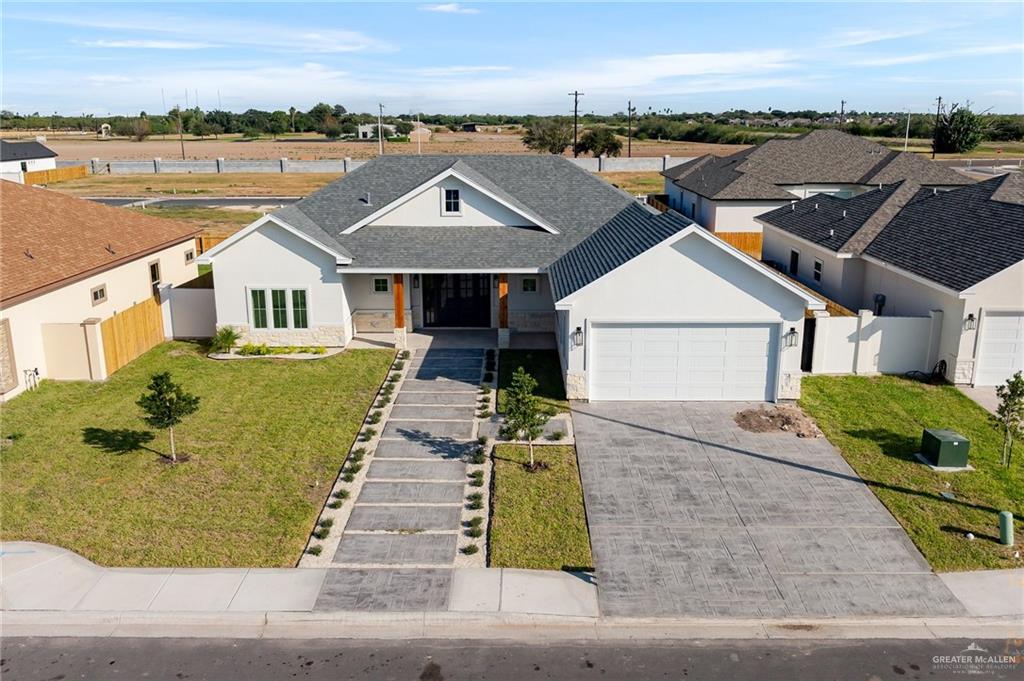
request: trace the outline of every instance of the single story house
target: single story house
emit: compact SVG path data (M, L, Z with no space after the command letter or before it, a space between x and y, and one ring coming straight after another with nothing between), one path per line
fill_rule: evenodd
M28 172L55 169L58 154L38 141L13 142L0 139L0 178L13 181L22 182L23 174Z
M366 139L376 139L378 135L378 125L374 123L372 124L359 124L357 127L357 139L365 140ZM382 127L385 138L396 136L396 126L389 124L383 124Z
M932 162L916 154L894 151L874 142L838 131L821 129L791 139L774 139L725 157L705 155L662 171L669 207L682 213L725 240L756 257L760 256L762 243L761 226L755 219L757 215L799 199L822 194L840 197L855 196L881 184L907 179L922 185L944 189L970 184L972 180L954 170Z
M217 326L234 326L246 343L346 345L360 333L385 332L402 348L411 329L493 328L499 348L508 346L514 333L554 333L569 396L576 399L689 400L772 400L799 396L800 335L806 310L823 309L825 304L779 273L735 249L676 212L659 213L561 157L548 155L420 156L383 155L293 205L263 217L204 254L199 261L214 266Z
M1024 177L1016 172L945 192L904 179L846 199L830 196L814 196L757 216L764 229L764 256L804 283L850 309L868 309L880 316L927 316L932 310L942 311L942 326L936 358L945 362L947 379L959 384L996 385L1024 367Z
M103 379L134 352L143 349L142 336L127 344L119 325L110 323L115 316L133 309L133 322L152 322L154 340L163 341L159 305L152 300L158 286L179 284L197 277L194 226L145 215L140 211L110 207L49 190L0 181L0 211L3 217L3 236L0 243L0 395L6 400L33 386L40 379Z

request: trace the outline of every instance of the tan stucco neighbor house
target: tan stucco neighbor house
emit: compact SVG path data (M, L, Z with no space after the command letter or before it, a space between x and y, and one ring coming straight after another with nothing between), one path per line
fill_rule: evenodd
M599 400L773 400L800 395L800 336L806 311L824 308L824 303L783 276L715 237L678 212L661 213L558 156L394 156L381 156L300 201L264 217L204 254L199 261L214 265L217 326L233 326L248 343L345 346L358 334L386 331L403 348L410 330L448 328L492 329L498 347L508 347L514 334L553 333L570 398Z
M818 195L757 216L764 229L764 258L784 264L792 276L848 308L869 310L876 316L927 316L937 310L943 319L934 360L944 364L946 379L959 384L994 386L1024 368L1024 176L1014 173L944 192L909 181L894 182L847 199Z
M179 284L196 277L194 226L145 215L139 211L111 207L48 190L0 180L0 394L4 400L16 396L41 379L103 379L116 368L110 358L125 359L138 343L125 343L117 354L103 344L121 340L107 322L117 315L144 303L155 324L159 324L160 309L153 299L157 286ZM163 329L153 329L152 337L163 340Z

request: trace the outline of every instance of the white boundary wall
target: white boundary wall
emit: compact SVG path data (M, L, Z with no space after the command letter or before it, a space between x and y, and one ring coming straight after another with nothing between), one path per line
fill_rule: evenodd
M166 286L160 289L160 297L165 337L169 339L191 339L212 337L216 331L216 314L214 288L176 288Z
M942 311L932 311L928 317L877 317L867 310L861 310L857 317L832 317L825 313L816 313L815 333L812 360L812 374L899 374L911 371L930 371L937 359L939 336L942 324Z

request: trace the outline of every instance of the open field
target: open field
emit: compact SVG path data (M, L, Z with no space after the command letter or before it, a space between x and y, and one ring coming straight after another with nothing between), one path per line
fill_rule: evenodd
M354 158L367 159L377 156L378 150L377 142L333 141L313 133L304 133L272 139L246 140L237 135L223 135L219 138L185 138L185 158L190 159L278 159L282 157L301 160ZM66 160L147 160L157 157L170 161L182 159L180 142L175 138L156 136L139 143L122 137L101 140L91 135L47 134L46 144ZM491 132L469 133L439 132L421 146L423 154L507 154L534 153L522 144L520 132L500 133ZM654 157L665 155L687 157L705 154L727 155L744 148L744 145L727 145L649 140L632 140L633 156ZM416 154L418 149L415 142L385 142L385 154ZM19 138L34 139L34 134L20 133ZM627 153L624 140L623 157Z
M490 563L492 567L559 570L592 569L593 564L575 448L571 446L535 446L535 460L547 463L549 468L534 473L528 472L523 465L529 461L527 446L500 445L495 448L490 541Z
M190 223L203 230L203 236L229 236L258 219L264 214L260 211L244 210L228 208L182 207L154 207L146 209L136 208L129 208L129 210L145 211L147 215Z
M937 154L936 159L977 158L983 158L990 159L1002 157L1017 158L1024 156L1024 142L984 142L972 151L961 154ZM931 140L910 138L907 150L913 152L930 156L931 150ZM874 141L884 145L893 150L903 151L903 138L868 138Z
M940 571L1011 568L1024 567L1024 561L1012 558L1016 548L998 544L998 513L1006 509L1019 519L1023 510L1024 468L1019 461L1024 454L1018 442L1014 465L1008 470L999 464L1002 439L985 411L951 385L928 385L893 376L867 377L838 377L810 376L803 379L800 404L816 421L821 429L899 522L934 569ZM976 470L962 473L937 473L919 462L913 454L919 450L923 427L954 429L971 441L969 460ZM969 531L977 537L972 541L964 536Z
M80 179L67 181L51 185L52 189L80 196L97 196L114 197L118 196L141 197L177 195L228 196L306 196L342 175L331 173L226 173L222 174L160 174L132 175L91 175Z
M662 193L664 189L664 177L657 171L646 171L642 172L609 172L596 174L601 178L631 194L639 194Z
M280 567L295 565L339 469L395 354L384 350L354 350L314 361L267 359L222 362L206 358L195 344L172 342L158 346L101 383L43 381L40 387L2 406L2 435L12 439L0 456L2 539L39 541L59 545L106 566ZM189 454L191 460L174 466L164 463L168 434L147 428L135 403L153 373L167 371L201 399L199 411L174 430L180 454Z

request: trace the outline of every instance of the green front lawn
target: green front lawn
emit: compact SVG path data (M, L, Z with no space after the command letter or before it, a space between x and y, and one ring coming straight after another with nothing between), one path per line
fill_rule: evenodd
M492 567L559 570L564 569L578 570L591 568L593 563L575 449L571 446L549 446L535 447L535 460L548 463L549 469L531 473L526 471L522 465L530 460L527 447L516 445L498 445L495 451L495 458L490 537L490 562Z
M387 350L355 350L313 361L275 360L216 361L206 358L195 344L172 342L156 347L101 383L44 381L38 390L23 394L1 408L3 435L14 440L0 455L2 539L48 542L73 550L104 566L292 566L299 558L313 524L394 354ZM136 401L153 373L165 370L202 400L199 411L175 429L178 453L190 455L190 461L174 466L163 463L168 447L166 432L155 432L142 421Z
M510 384L514 371L521 366L539 382L534 394L540 397L542 406L554 412L565 412L569 410L558 354L556 350L506 350L499 351L497 408L500 414L504 412L505 391Z
M1012 468L1008 470L999 465L1002 438L985 411L951 385L932 386L897 377L832 377L814 376L803 379L801 406L816 420L822 431L898 520L935 570L942 571L1021 567L1024 563L1011 557L1016 548L998 545L998 511L1009 510L1014 514L1019 538L1024 504L1024 448L1018 445ZM970 461L975 471L959 473L937 473L920 463L913 454L920 450L921 431L926 427L948 428L960 432L971 440ZM972 541L963 537L968 530L977 537ZM941 496L942 492L954 494L955 500Z

